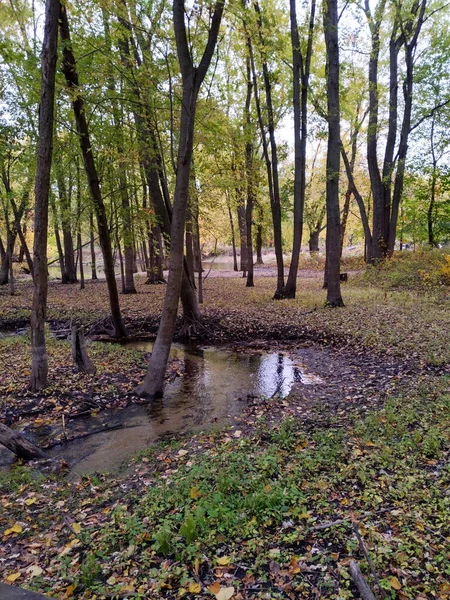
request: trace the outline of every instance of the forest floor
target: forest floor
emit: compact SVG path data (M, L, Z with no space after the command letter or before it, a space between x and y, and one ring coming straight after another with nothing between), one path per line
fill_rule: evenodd
M347 598L359 597L349 572L349 560L356 559L378 598L450 599L450 409L449 367L450 295L447 288L423 294L368 284L361 275L352 275L343 287L344 309L324 308L325 293L321 288L321 273L311 270L300 273L297 300L273 302L274 278L256 275L256 287L248 290L240 277L209 277L205 283L204 321L199 332L199 344L231 344L241 351L278 349L288 353L307 347L324 349L323 374L329 386L310 398L297 388L287 397L255 398L236 421L226 427L162 442L139 454L120 475L94 475L69 482L63 474L44 474L35 465L17 465L0 477L0 534L5 551L0 559L0 575L4 581L46 593L57 598L237 598ZM31 364L27 335L0 339L2 370L0 374L0 419L13 426L25 420L52 422L65 412L121 407L133 401L132 388L143 376L146 362L143 353L110 344L91 345L89 351L98 369L94 377L72 372L68 341L50 340L50 388L42 395L31 395L26 389ZM85 290L52 282L49 294L49 318L52 330L64 334L73 319L83 323L90 334L100 336L108 321L105 283L87 283ZM148 286L138 279L138 295L120 297L129 333L141 339L155 335L165 286ZM31 285L23 282L13 298L0 289L0 331L4 333L27 325L31 303ZM182 365L173 360L168 377L181 376Z

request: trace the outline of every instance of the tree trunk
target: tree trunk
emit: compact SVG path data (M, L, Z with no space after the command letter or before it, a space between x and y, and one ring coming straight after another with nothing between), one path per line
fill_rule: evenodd
M236 244L234 226L232 214L231 207L228 196L227 197L227 205L230 223L233 258L233 270L237 272L239 270L238 268L236 248Z
M96 267L95 243L93 213L91 209L89 216L90 222L90 242L91 264L91 279L96 280L98 279Z
M246 287L254 287L253 243L252 236L252 224L254 201L254 184L253 147L251 125L251 118L250 107L252 92L252 86L250 57L247 57L246 65L247 77L247 90L244 113L244 121L245 119L244 130L246 135L245 158L245 164L247 191L246 218L247 261L248 274L247 275Z
M212 17L206 47L198 67L194 67L189 48L185 24L185 11L184 0L173 0L173 17L177 50L182 76L182 85L183 89L175 190L172 215L169 275L163 310L157 336L146 375L142 384L135 390L140 396L151 397L162 394L166 369L177 316L177 311L183 275L187 279L186 271L183 267L183 248L185 223L190 181L190 174L193 150L195 117L198 94L212 58L217 41L224 5L221 0L216 3Z
M15 228L13 230L8 228L7 235L6 247L5 251L0 269L0 286L8 284L9 281L10 265L12 261L13 254L16 237Z
M309 242L309 249L311 256L318 253L320 248L319 247L319 243L320 229L315 228L317 229L313 229L310 231Z
M63 283L72 284L77 283L74 246L73 241L71 225L71 208L69 199L67 193L65 182L62 174L58 168L57 177L57 182L59 193L61 212L61 223L63 235L64 257L64 270L65 276L63 279Z
M39 129L35 185L34 236L33 256L34 276L33 299L31 317L32 366L30 384L31 390L36 391L46 387L48 372L48 361L45 337L45 324L47 304L48 278L47 255L48 223L48 202L50 187L50 176L52 161L54 118L55 78L57 55L58 21L60 6L59 0L46 0L45 15L44 37L41 62L41 86L39 116Z
M340 224L339 191L340 153L341 144L340 139L339 75L338 17L337 0L327 0L323 8L323 17L327 58L326 70L327 74L327 99L328 133L327 164L326 193L327 227L326 238L326 266L327 304L334 307L343 306L340 288Z
M94 210L96 214L100 243L103 254L105 276L108 289L111 313L115 337L120 338L126 337L126 330L122 319L115 275L111 243L106 211L101 192L99 180L94 160L93 151L90 140L83 100L79 88L79 83L75 59L72 48L66 9L61 5L60 24L61 38L63 42L63 62L62 67L72 100L78 134Z
M192 285L195 287L194 270L194 257L193 236L193 232L192 213L188 204L185 233L186 257L187 272Z
M242 198L240 198L238 207L237 212L239 228L240 236L240 269L243 273L242 277L246 277L247 271L247 262L248 258L247 247L247 239L246 216L246 212L244 203Z
M409 137L411 130L412 104L413 100L414 68L415 55L418 39L424 20L427 0L423 0L419 3L414 3L407 24L407 31L411 25L412 36L409 42L405 39L405 59L406 73L403 85L404 110L398 150L397 168L395 178L391 214L388 233L388 251L391 256L394 250L399 210L403 192L404 180ZM415 27L412 26L416 12L418 13Z
M256 256L257 254L256 263L257 265L261 265L265 263L263 263L262 250L263 241L262 230L262 224L258 223L257 227L256 244ZM262 211L260 207L259 208L259 217L262 221Z
M293 60L293 98L294 120L294 220L293 246L288 278L282 294L284 298L295 298L302 239L306 185L306 157L308 96L310 67L315 17L315 0L311 0L307 48L305 58L303 58L298 29L295 0L290 0L291 41Z
M258 2L254 2L254 6L257 18L258 35L261 51L263 77L265 92L267 113L268 119L267 127L269 135L270 151L270 158L267 146L263 140L263 149L265 156L267 171L270 172L272 185L269 184L269 192L271 204L274 238L274 244L277 266L277 287L274 295L274 299L281 299L283 296L284 282L284 271L283 248L281 224L281 208L278 169L278 151L275 136L275 130L274 115L272 97L272 88L269 73L262 30L262 21L260 8ZM257 91L255 65L252 59L252 65L255 100L257 106L258 118L260 124L261 136L265 139L265 130L263 122L260 104ZM249 38L247 38L247 45L249 42Z
M79 325L72 326L71 339L72 357L77 370L83 372L94 374L96 373L96 368L89 356L87 352L83 330Z
M432 178L431 185L430 196L430 200L429 205L427 211L427 222L428 240L428 244L433 248L437 247L434 235L434 215L436 196L436 164L433 164Z
M56 243L57 247L59 267L60 267L61 279L64 284L66 281L65 268L64 259L64 255L61 242L59 229L58 222L58 218L56 206L53 194L50 192L49 200L50 206L53 216L53 226Z
M28 440L21 434L0 423L0 444L4 446L19 457L25 460L32 460L46 457L43 451L38 447Z

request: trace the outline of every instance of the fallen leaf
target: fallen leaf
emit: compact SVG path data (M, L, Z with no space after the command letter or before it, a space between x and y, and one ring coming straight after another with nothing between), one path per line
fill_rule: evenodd
M400 590L402 587L401 583L400 582L397 577L391 577L389 580L389 582L392 588L396 590Z
M34 577L42 575L43 571L43 569L37 565L34 565L27 569L27 573L29 573L31 577Z
M201 591L201 585L198 583L194 582L189 585L189 592L195 594L199 594Z
M231 560L232 559L228 556L222 556L217 559L217 563L222 566L224 566L230 564Z
M15 573L11 574L5 578L9 582L15 582L21 575L20 571Z
M178 452L178 456L182 457L188 454L188 451L183 449L180 449Z
M73 583L66 588L65 594L65 598L69 598L72 597L76 588L76 587Z
M190 496L192 499L196 499L202 496L202 494L198 489L198 488L194 486L194 487L191 488L190 492Z
M15 523L12 527L4 531L4 535L8 536L14 533L21 533L23 530L22 526L18 523Z
M232 585L231 587L221 588L219 592L216 595L216 600L228 600L233 597L235 590L235 589Z
M37 498L35 497L30 497L25 500L25 504L28 506L30 506L37 502Z
M221 587L220 583L216 581L213 584L208 587L208 589L212 594L216 594L220 591Z
M81 531L81 524L76 522L72 524L72 530L75 532L73 533L79 534Z

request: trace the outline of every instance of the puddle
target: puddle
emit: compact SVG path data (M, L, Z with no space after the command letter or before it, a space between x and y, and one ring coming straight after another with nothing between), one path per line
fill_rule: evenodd
M295 384L314 385L322 383L321 379L308 371L299 356L293 360L281 353L239 353L213 347L194 347L174 345L170 354L181 361L185 373L166 386L164 397L147 405L131 405L122 410L104 411L96 416L72 421L67 424L69 437L112 426L121 427L116 429L99 433L54 449L50 454L62 457L70 464L74 476L97 471L117 471L123 462L158 440L197 429L225 425L241 414L247 404L249 396L287 396ZM149 353L152 346L150 342L132 342L126 346ZM49 432L36 430L36 441L42 440L42 435L48 436ZM59 426L57 431L53 431L53 436L62 430Z

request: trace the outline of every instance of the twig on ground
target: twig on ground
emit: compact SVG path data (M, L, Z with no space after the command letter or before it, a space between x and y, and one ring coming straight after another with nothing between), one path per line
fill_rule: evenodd
M366 581L360 570L358 565L355 560L351 560L349 565L349 569L353 580L359 591L363 600L376 600L376 598Z
M331 522L327 522L317 525L311 527L310 530L321 530L336 526L343 524L350 524L352 521L352 516L347 518L339 519ZM360 520L367 517L381 514L389 512L393 509L390 508L385 508L378 511L371 511L362 513L359 517Z
M381 586L379 578L377 574L371 557L368 551L358 527L358 523L354 516L352 518L352 527L359 544L360 549L366 559L368 563L373 577L377 585L377 587L384 599L386 597L384 591Z

